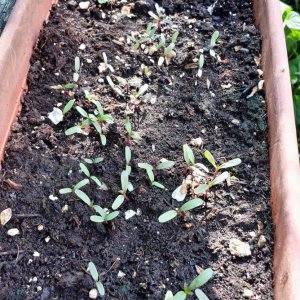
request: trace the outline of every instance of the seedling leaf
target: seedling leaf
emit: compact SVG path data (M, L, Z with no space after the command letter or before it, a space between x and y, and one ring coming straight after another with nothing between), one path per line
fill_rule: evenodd
M183 205L180 207L180 211L185 212L193 209L202 205L203 204L203 200L199 198L195 198L193 199L188 201Z
M216 168L217 168L215 159L214 158L212 154L211 154L207 149L204 153L205 158Z
M70 135L77 133L80 133L82 131L80 126L75 126L73 127L72 127L68 129L65 131L65 135L69 136Z
M86 193L78 189L76 191L75 189L75 194L84 202L88 205L91 206L91 201L90 199Z
M85 178L87 179L84 179L79 182L74 186L74 190L80 189L89 183L89 179Z
M106 214L106 210L101 207L98 205L94 205L93 207L96 212L101 215L101 217L105 218Z
M92 277L94 281L98 281L99 279L99 277L98 272L94 263L93 262L89 262L88 266L88 270Z
M112 205L112 209L115 210L119 208L123 203L125 199L123 195L119 195L114 201Z
M128 188L129 176L128 172L126 171L122 171L121 176L121 187L124 194L125 194Z
M76 56L75 58L75 62L74 67L76 73L79 73L80 69L80 61L79 57Z
M205 193L203 192L206 192L209 188L210 187L206 184L200 184L194 191L194 193L197 195L201 195Z
M113 211L115 212L111 212L111 213L107 215L105 219L108 221L110 221L117 217L119 215L119 211Z
M62 188L64 189L60 189L59 192L61 194L73 193L71 192L74 191L70 188Z
M69 101L66 105L63 110L63 114L66 114L69 110L70 112L70 110L73 106L76 100L74 99L73 99Z
M233 167L239 165L241 163L241 159L237 158L235 159L233 159L225 163L220 166L220 169L224 169Z
M78 106L76 106L76 109L83 117L87 118L88 116L88 114L85 110Z
M164 223L169 221L176 217L177 215L177 211L175 210L172 210L168 211L159 216L158 220L159 220L160 223Z
M187 165L191 166L189 165L195 165L195 159L192 149L186 144L184 144L183 147L184 159L187 164Z
M94 181L98 186L101 186L101 182L100 181L97 177L93 176L91 176L90 179Z
M105 221L104 217L96 215L92 215L90 218L91 221L97 223L103 223Z
M173 300L173 296L174 298L172 291L167 291L166 295L165 296L164 300Z
M216 44L216 42L219 36L219 31L215 31L212 36L211 39L211 47L214 47Z
M157 187L161 189L166 189L164 188L166 187L158 182L154 181L153 180L152 185Z
M179 291L181 292L176 293L174 297L173 296L173 300L185 300L186 299L186 295L183 291Z
M195 295L197 296L198 300L209 300L209 299L202 290L198 289L195 290Z
M80 168L84 174L88 177L90 177L90 173L87 167L82 163L79 164Z
M95 282L97 289L99 293L99 294L101 297L105 295L105 292L103 284L99 281Z
M131 151L130 147L126 146L125 149L125 155L126 165L130 165L129 164L131 160Z
M175 162L173 161L166 160L168 161L165 161L159 164L156 168L158 170L167 169L173 167L175 164Z
M214 179L211 183L212 185L216 185L221 183L228 178L229 174L226 170L225 172L222 173Z
M189 286L190 291L191 290L194 290L198 288L199 288L205 284L212 278L214 274L212 269L211 268L207 268L209 269L206 269L199 275L193 280Z

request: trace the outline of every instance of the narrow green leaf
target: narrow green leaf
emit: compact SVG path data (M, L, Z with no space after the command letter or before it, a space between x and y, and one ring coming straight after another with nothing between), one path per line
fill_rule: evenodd
M80 59L77 55L75 58L75 61L74 66L75 72L79 73L80 67Z
M173 300L173 296L174 298L172 291L169 290L169 292L168 290L165 296L164 300Z
M93 160L91 159L84 159L85 162L89 164L93 164Z
M94 181L100 188L101 185L101 181L95 176L91 176L90 179Z
M194 191L194 193L197 195L201 195L205 193L203 192L206 192L209 188L210 187L206 184L200 184Z
M220 166L220 169L224 169L233 167L239 165L241 163L241 159L237 158L235 159L233 159L225 163Z
M76 100L74 99L73 99L69 101L66 105L63 110L63 114L65 114L69 111L70 111L74 104Z
M71 192L74 191L70 188L62 188L64 189L60 189L59 192L61 194L73 193Z
M79 164L80 168L84 174L88 177L90 177L90 173L87 167L82 163Z
M212 36L211 39L211 47L214 47L216 44L216 42L219 36L219 31L215 31Z
M192 149L186 144L183 145L183 150L184 158L185 162L189 165L195 165L195 159Z
M88 266L88 270L94 281L98 281L99 279L99 277L97 269L94 263L93 262L89 262Z
M89 179L85 178L87 179L84 179L79 182L74 186L74 190L80 189L89 183Z
M81 114L79 115L83 115L82 116L87 118L88 116L88 114L85 110L78 106L76 106L76 110Z
M112 209L114 210L117 210L123 203L125 199L123 195L119 195L114 201L112 205Z
M158 220L160 223L164 223L169 221L177 216L177 214L176 210L172 210L168 211L159 216Z
M94 161L95 164L102 162L104 159L103 157L97 157L99 158L95 158Z
M210 49L209 52L211 56L211 57L215 58L216 54L214 50L212 49Z
M224 172L215 178L211 183L212 185L216 185L221 183L229 177L229 173L226 171Z
M165 189L165 186L158 182L154 181L153 180L152 185L157 187L161 189Z
M200 54L199 61L199 68L202 69L204 65L204 55L202 54Z
M128 116L126 116L125 123L125 128L128 134L131 134L132 132L132 128L130 120Z
M185 300L186 299L186 295L183 291L179 291L181 292L176 293L173 299L174 300Z
M91 100L91 101L97 108L98 113L101 115L105 114L104 113L102 106L100 102L95 100Z
M178 37L179 33L180 32L175 32L172 37L171 42L175 44L175 43Z
M212 278L214 274L212 269L211 268L207 268L209 269L206 269L199 275L193 280L189 286L190 291L191 290L194 290L198 288L199 288L205 284Z
M176 162L167 160L159 164L156 168L158 170L167 169L172 167L176 164L174 163Z
M131 160L131 150L129 146L126 146L125 149L125 155L126 165L130 165L129 164Z
M93 205L93 209L103 218L105 218L106 214L107 214L105 208L104 210L101 206L97 205Z
M205 158L216 168L217 168L216 163L216 162L213 156L210 152L211 151L206 150L204 153Z
M134 52L136 52L140 46L140 42L138 41L133 45L132 50Z
M105 292L103 284L99 281L95 282L97 289L101 298L102 297L105 295Z
M183 205L180 207L180 211L185 212L193 209L202 205L203 204L203 200L199 198L195 198L193 199L188 201Z
M106 76L106 79L109 84L113 90L115 89L115 85L112 80L110 76Z
M119 211L115 211L111 212L111 213L107 215L105 219L107 220L105 221L110 221L114 219L119 215Z
M102 134L100 134L100 137L102 145L105 146L107 142L106 136Z
M92 123L96 130L101 136L102 133L102 129L100 125L97 121L96 121Z
M140 96L144 94L147 90L148 88L148 84L144 84L143 87L142 85L138 92L138 96Z
M202 290L198 289L195 290L195 295L197 296L198 300L209 300L209 299Z
M76 191L75 189L75 194L84 202L88 205L91 206L91 201L90 199L86 193L78 189Z
M103 223L105 220L102 216L94 215L93 214L90 218L91 221L97 223Z
M124 194L125 194L128 188L129 176L128 172L126 171L122 171L121 176L121 187Z
M82 131L80 126L75 126L73 127L72 127L68 129L65 131L65 135L69 136L70 135L77 133L80 133Z

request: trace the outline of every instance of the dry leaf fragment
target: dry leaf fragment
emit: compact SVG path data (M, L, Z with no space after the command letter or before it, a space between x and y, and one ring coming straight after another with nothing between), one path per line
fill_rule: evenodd
M228 89L233 86L231 85L233 84L227 83L229 84L221 84L221 87L224 89Z
M257 66L261 65L260 64L260 62L261 58L256 56L255 55L254 60Z
M8 209L3 210L0 215L0 221L1 225L4 225L8 223L12 216L12 212L11 208L6 208Z
M20 184L16 183L13 181L9 179L5 179L7 180L4 180L4 182L9 188L13 189L18 190L22 189L23 186Z
M188 63L190 64L186 64L184 67L184 69L194 69L198 68L198 63Z
M128 5L124 5L121 10L121 14L125 15L130 18L134 17L135 15L131 13L131 9L133 9L135 5L134 3L129 3Z
M241 51L239 50L243 47L239 45L234 47L235 52Z

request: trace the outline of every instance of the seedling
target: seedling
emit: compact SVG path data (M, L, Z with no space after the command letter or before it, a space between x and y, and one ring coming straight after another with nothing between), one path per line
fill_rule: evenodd
M105 52L102 53L103 59L104 62L99 64L98 69L100 73L108 72L109 69L113 74L114 70L114 69L108 62L107 56Z
M113 123L113 118L109 115L104 114L103 108L102 107L99 101L91 100L92 104L93 102L97 108L95 111L95 116L94 114L90 114L83 109L77 105L76 109L79 113L84 119L81 124L70 128L64 133L67 135L71 135L77 133L83 133L82 128L86 128L89 129L92 125L98 133L99 133L102 145L106 145L106 137L103 133L102 125L103 126L105 122L109 124Z
M164 161L157 165L157 167L155 168L151 165L147 163L139 163L138 166L139 167L146 170L147 174L152 186L155 186L162 189L165 189L164 185L156 181L155 182L154 170L159 170L168 169L174 166L175 162L174 161L164 160Z
M106 79L113 91L117 94L123 97L124 97L124 95L120 87L113 82L110 76L106 76Z
M127 170L129 175L131 172L131 168L130 163L132 154L131 156L131 150L129 146L125 146L125 154L126 168L126 172Z
M84 159L85 162L89 164L97 164L103 161L105 159L102 157L98 157L94 159L87 159L89 158Z
M233 159L227 162L220 165L217 165L217 164L212 154L207 150L206 150L204 154L205 157L211 164L215 169L215 174L216 174L222 169L226 169L234 167L240 164L241 163L241 159L239 158Z
M156 15L154 12L150 11L148 13L152 18L156 20L156 25L158 30L161 31L161 25L166 23L168 22L167 18L165 14L165 9L161 7L156 3L155 5L156 13Z
M101 182L96 176L92 175L91 174L89 170L88 169L85 164L81 163L80 162L80 166L79 164L81 170L88 178L89 179L93 181L99 186L101 186Z
M128 80L119 76L116 76L116 78L121 86L125 89L126 93L128 93L131 87L137 88L141 86L142 81L141 79L137 77L132 77L134 78L128 79Z
M119 211L114 211L109 213L108 209L107 208L103 208L98 205L94 205L93 208L99 215L92 215L90 218L91 221L97 223L105 223L111 221L116 218L119 214Z
M141 86L137 92L132 92L130 95L130 99L131 103L135 104L136 105L140 104L143 100L143 96L147 90L149 86L147 85L149 84L145 84Z
M210 48L209 52L211 57L215 58L216 54L214 50L215 45L216 47L216 42L219 36L219 31L215 31L212 36L211 39L209 48Z
M183 216L186 212L198 207L202 205L204 201L199 198L195 198L193 199L188 201L179 208L177 208L174 210L170 210L160 215L159 219L158 219L160 223L164 223L169 221L173 219L177 216Z
M75 102L75 99L72 99L66 104L62 112L58 107L54 107L52 112L48 114L49 119L56 125L63 121L65 114L70 111L73 106Z
M138 133L132 130L132 125L128 116L126 116L125 123L125 128L127 132L129 140L129 142L128 142L129 144L131 139L134 140L140 140L141 138L138 134Z
M112 205L112 209L115 210L119 208L123 203L127 197L127 192L131 192L133 190L133 186L132 185L129 181L129 174L127 170L121 172L121 190L119 191L120 195L115 199Z
M104 286L100 280L98 272L96 267L94 263L93 262L89 262L87 271L89 272L92 278L93 279L99 293L100 297L103 297L105 294Z
M201 78L203 73L204 59L204 55L202 54L200 54L198 62L198 70L197 75L200 79Z
M171 42L167 47L166 43L166 39L164 35L162 33L160 40L160 41L157 47L157 50L163 49L163 52L158 61L158 66L164 65L163 64L165 61L168 66L171 62L171 59L176 56L176 52L174 50L176 41L179 34L179 32L175 32L172 37L171 40Z
M156 30L156 29L151 22L147 25L147 28L145 34L139 39L137 39L132 33L131 36L131 40L133 40L134 44L132 48L132 51L135 52L140 48L141 44L146 43L150 44L154 42L157 37L155 34Z
M64 188L59 190L60 195L61 194L64 194L75 193L76 196L89 206L91 207L93 206L92 202L88 196L85 192L81 191L81 188L90 183L89 179L83 179L74 186L75 187L69 188Z
M208 298L205 294L200 288L204 285L213 277L214 273L212 269L208 268L203 271L188 285L185 282L183 291L178 292L174 296L171 291L167 291L164 300L185 300L188 295L192 295L195 293L196 297L200 300L208 300Z

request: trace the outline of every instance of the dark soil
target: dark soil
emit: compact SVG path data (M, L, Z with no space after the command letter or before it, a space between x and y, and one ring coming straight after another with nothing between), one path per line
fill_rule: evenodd
M104 6L105 20L96 4L91 4L89 11L81 12L63 0L54 10L36 45L28 80L29 89L23 100L23 110L10 138L2 171L2 182L0 186L0 211L8 207L13 209L13 217L6 225L0 227L0 299L88 299L88 293L94 286L90 277L85 271L89 262L94 261L106 290L106 299L163 299L167 289L177 292L197 275L197 269L213 268L215 276L203 289L210 299L242 299L245 287L253 292L253 299L272 299L272 256L273 240L269 201L269 192L266 111L263 95L259 91L248 99L249 90L259 81L258 68L254 60L260 54L260 37L253 24L251 1L217 0L212 17L207 10L211 0L163 0L158 3L165 7L180 32L176 48L177 56L168 67L158 68L156 56L154 65L145 54L131 52L126 40L131 31L143 31L150 19L147 13L153 6L153 1L136 1L135 19L120 14L121 4ZM90 169L107 185L107 191L91 185L83 189L95 202L109 208L120 190L120 173L124 169L125 101L115 96L107 84L97 82L105 76L99 73L97 67L102 60L102 51L106 53L117 74L127 78L139 73L142 62L150 66L152 74L143 80L150 85L150 91L158 97L156 103L144 105L138 117L135 113L135 128L143 138L140 142L130 144L133 154L131 181L135 189L121 208L121 215L108 225L97 225L89 220L92 210L74 196L59 195L59 189L72 186L83 178L78 166L84 158L104 157L104 162ZM203 207L192 211L190 215L164 224L158 223L158 216L169 209L168 201L178 208L178 203L170 197L172 192L183 180L183 160L182 145L198 137L203 138L204 148L193 147L198 162L203 162L204 149L209 149L219 161L240 157L243 164L231 170L232 184L219 186L210 193ZM46 116L59 102L64 104L72 98L68 93L50 89L53 85L64 84L72 80L74 60L77 54L82 60L81 89L75 96L79 104L84 102L83 89L88 90L99 99L116 121L107 132L107 145L102 147L96 134L65 136L64 131L80 120L75 108L61 124L54 126ZM223 61L218 63L207 55L203 78L196 80L196 70L185 70L184 66L198 56L197 50L208 45L210 37L215 30L221 31L216 51ZM139 162L157 163L162 157L178 162L172 170L157 172L157 178L168 190L151 187L144 171L136 167ZM228 243L233 237L251 244L251 257L239 258L229 254ZM124 214L127 209L141 210L141 214L125 221ZM23 186L19 191L4 183L7 178ZM18 228L21 234L10 238L6 233L9 228ZM258 241L262 234L268 242L259 248ZM125 36L125 46L115 42ZM84 51L77 49L82 42L87 46ZM188 48L188 41L195 42L195 48ZM119 270L127 275L118 279ZM193 19L197 21L189 25L186 19ZM37 214L37 216L17 216L21 214ZM55 201L49 199L50 195L58 197ZM39 232L38 225L43 225L44 229ZM212 84L207 89L207 78ZM40 256L33 255L36 250Z

